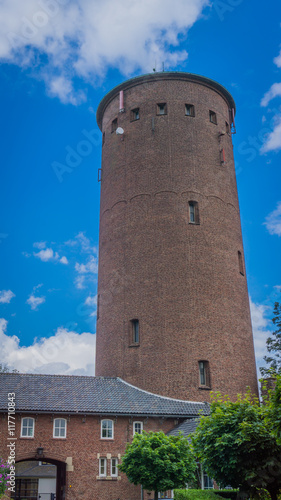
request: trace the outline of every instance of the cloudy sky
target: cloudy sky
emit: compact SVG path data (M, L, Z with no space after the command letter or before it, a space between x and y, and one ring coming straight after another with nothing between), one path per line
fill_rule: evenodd
M237 133L233 139L253 326L259 365L265 353L265 341L270 332L273 303L280 299L281 281L280 256L281 228L281 208L280 171L281 149L281 16L279 0L272 0L269 6L252 0L75 0L0 0L1 122L1 157L0 284L0 362L24 372L82 374L94 374L99 192L97 173L101 160L101 135L96 125L95 114L99 101L114 86L128 78L157 69L176 70L201 74L218 81L232 93L237 105Z

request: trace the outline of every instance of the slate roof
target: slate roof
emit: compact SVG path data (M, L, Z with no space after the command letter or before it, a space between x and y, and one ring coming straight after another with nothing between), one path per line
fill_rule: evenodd
M131 385L119 378L105 377L72 376L5 373L0 373L0 412L7 411L7 396L9 392L15 392L16 412L58 413L79 414L118 415L159 416L184 417L194 417L200 413L209 414L209 404L178 400L157 395L147 392Z
M178 435L180 432L186 437L190 436L196 429L199 423L199 419L188 419L183 422L177 426L167 433L167 435Z
M56 466L51 464L45 465L39 465L39 462L29 461L20 462L16 463L16 478L22 477L35 478L56 478Z

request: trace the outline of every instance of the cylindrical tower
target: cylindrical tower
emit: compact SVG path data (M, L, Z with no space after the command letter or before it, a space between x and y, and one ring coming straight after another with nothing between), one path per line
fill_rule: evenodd
M187 73L165 72L141 76L124 82L106 95L100 103L96 118L103 135L103 149L102 158L96 362L96 375L117 376L138 387L164 396L201 401L209 400L210 390L219 391L233 398L239 393L245 393L247 385L257 393L257 383L249 304L243 254L243 248L231 136L235 106L232 96L219 84L207 78Z

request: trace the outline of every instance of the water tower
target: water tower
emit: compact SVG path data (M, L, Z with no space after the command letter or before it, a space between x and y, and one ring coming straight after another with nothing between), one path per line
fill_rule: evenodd
M122 83L107 94L100 103L97 113L97 120L103 135L102 155L99 260L96 371L97 376L117 376L134 385L148 391L170 397L200 401L209 400L210 390L219 391L233 398L249 386L253 392L257 393L257 381L237 191L231 134L234 130L235 105L231 95L223 86L207 78L189 73L164 72L141 76Z

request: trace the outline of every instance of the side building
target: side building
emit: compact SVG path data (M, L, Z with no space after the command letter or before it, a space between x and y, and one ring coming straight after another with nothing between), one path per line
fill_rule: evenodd
M0 411L2 415L0 422L0 456L5 459L9 457L8 444L14 443L16 460L19 465L17 473L17 482L18 500L27 496L36 500L38 491L33 473L28 476L25 468L24 478L22 464L30 462L56 465L56 500L94 500L113 500L120 499L141 500L141 488L129 483L125 475L120 473L117 466L126 447L132 440L136 432L161 430L167 433L186 420L193 419L200 414L209 414L209 404L184 401L158 396L139 389L118 378L20 374L2 374L0 376ZM15 415L15 436L9 434L7 413L8 403L8 394L13 395L16 404ZM144 492L144 500L151 498L148 492ZM41 479L41 494L44 487ZM52 499L50 492L48 500ZM42 466L40 472L42 478Z

